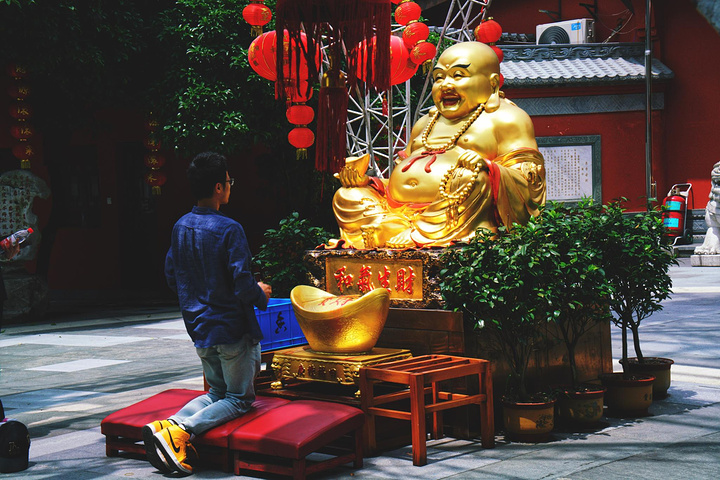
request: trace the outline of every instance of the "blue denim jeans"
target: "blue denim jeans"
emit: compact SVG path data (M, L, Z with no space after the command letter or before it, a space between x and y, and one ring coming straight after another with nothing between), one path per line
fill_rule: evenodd
M246 333L238 343L195 349L202 363L205 378L210 387L208 393L200 396L186 404L180 411L170 417L192 434L198 435L218 425L222 424L247 412L251 407L255 399L254 380L260 370L261 356L260 344L254 344L250 335Z

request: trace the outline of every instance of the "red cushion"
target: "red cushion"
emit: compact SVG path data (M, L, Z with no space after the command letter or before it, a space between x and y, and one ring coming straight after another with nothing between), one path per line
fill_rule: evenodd
M165 419L174 414L188 402L206 392L198 390L178 389L169 389L113 413L104 418L101 423L101 432L105 435L127 437L125 438L140 440L142 436L141 430L144 425L156 420Z
M228 437L234 430L273 409L291 402L290 400L273 397L267 397L257 396L251 410L237 418L233 419L226 423L213 428L194 438L193 444L206 445L228 448Z
M364 413L359 409L348 405L312 400L296 400L267 412L261 416L242 425L230 435L229 446L230 450L270 454L285 458L301 459L345 434L358 428L364 423Z

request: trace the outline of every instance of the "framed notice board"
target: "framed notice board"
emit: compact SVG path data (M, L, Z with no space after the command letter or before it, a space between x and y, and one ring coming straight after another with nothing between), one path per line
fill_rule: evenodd
M598 203L602 202L601 162L600 135L595 135L580 136L537 137L538 148L545 158L546 179L547 187L547 201L554 200L559 202L576 203L583 198L589 197Z

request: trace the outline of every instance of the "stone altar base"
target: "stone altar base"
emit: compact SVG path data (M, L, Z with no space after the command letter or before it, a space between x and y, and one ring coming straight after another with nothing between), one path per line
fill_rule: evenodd
M703 267L720 267L720 255L691 255L691 266L696 267L696 266Z

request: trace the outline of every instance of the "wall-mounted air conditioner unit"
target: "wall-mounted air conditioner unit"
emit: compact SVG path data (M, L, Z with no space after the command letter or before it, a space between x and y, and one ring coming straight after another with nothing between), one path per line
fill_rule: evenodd
M571 44L594 43L594 21L591 19L577 19L565 21L538 25L536 27L536 40L537 44Z

